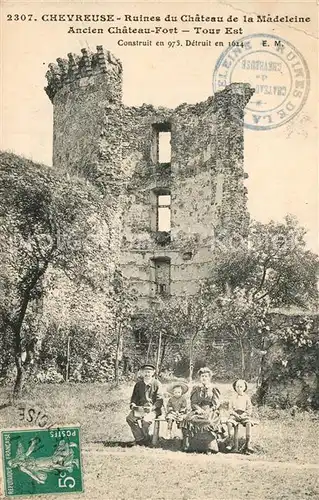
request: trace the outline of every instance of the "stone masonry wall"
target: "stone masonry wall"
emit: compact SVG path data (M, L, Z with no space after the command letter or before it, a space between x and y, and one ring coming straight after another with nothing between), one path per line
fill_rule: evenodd
M213 261L216 239L221 235L244 234L247 226L246 194L244 186L243 153L243 110L253 92L246 84L233 84L205 101L194 105L182 104L175 109L158 108L145 104L139 107L127 107L122 104L122 68L120 62L99 46L95 54L82 51L82 59L69 54L69 61L58 60L58 66L50 67L47 92L54 105L54 166L67 166L100 187L113 212L114 232L121 241L114 249L116 260L121 263L123 274L129 277L142 305L147 306L151 292L151 260L158 257L170 259L171 295L194 294L202 278L206 276ZM171 193L171 225L170 241L164 244L159 241L154 226L156 193ZM171 164L158 164L154 150L154 125L170 123L171 139Z
M131 173L129 189L131 194L132 203L124 218L122 256L123 267L146 306L150 292L150 261L155 258L170 258L171 270L171 295L194 294L198 288L201 279L205 278L213 264L215 240L223 231L229 234L244 234L247 223L246 197L242 184L244 178L243 165L243 133L242 120L220 115L225 112L222 106L216 108L216 101L211 97L207 101L194 105L183 104L174 110L143 105L139 108L126 108L124 114L125 131L122 130L130 159L135 165ZM163 246L157 244L152 224L155 208L151 201L152 192L162 188L171 192L171 242ZM170 168L155 164L152 155L153 144L152 125L167 122L171 124L171 142L172 154ZM222 187L218 184L222 176Z

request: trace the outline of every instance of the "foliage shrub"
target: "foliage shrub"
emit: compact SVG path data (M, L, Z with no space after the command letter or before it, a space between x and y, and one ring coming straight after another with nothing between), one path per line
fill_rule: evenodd
M57 328L55 324L51 324L44 335L38 357L38 371L36 377L39 381L43 378L42 374L49 370L51 375L41 381L50 382L54 382L53 370L55 369L58 378L62 377L62 381L67 379L73 382L108 382L114 380L114 368L116 352L116 348L115 341L111 341L102 336L100 332L94 329L90 330L79 326L74 326L69 329ZM131 370L126 356L123 357L120 363L121 374L121 378L126 377L130 378ZM68 341L69 343L69 357L68 378L67 375L67 363Z
M208 366L212 370L214 380L226 382L231 382L241 376L241 372L240 353L237 344L225 341L218 344L212 344L204 349L199 350L194 357L194 373L195 377L198 370L204 366ZM188 377L189 369L189 359L186 352L176 364L175 369L176 376ZM257 379L260 363L260 358L255 355L251 358L250 369L250 374L249 381L253 381Z
M278 332L277 340L272 346L264 360L263 375L257 396L259 403L266 404L276 408L290 408L295 406L305 409L319 409L319 350L318 321L307 317L294 318L291 323Z

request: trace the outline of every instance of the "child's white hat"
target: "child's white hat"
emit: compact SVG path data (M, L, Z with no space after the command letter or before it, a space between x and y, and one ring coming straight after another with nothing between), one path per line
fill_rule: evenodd
M173 390L177 387L181 387L182 391L183 395L184 394L188 391L188 387L187 383L181 380L175 380L168 385L167 390L168 393L172 394Z

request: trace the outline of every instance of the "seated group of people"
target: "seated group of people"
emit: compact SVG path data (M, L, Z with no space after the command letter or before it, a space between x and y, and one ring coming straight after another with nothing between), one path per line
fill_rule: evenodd
M216 454L219 450L218 445L219 440L228 438L227 451L238 452L238 428L240 423L245 427L246 433L244 452L249 453L253 452L250 444L252 420L252 404L250 398L247 394L247 383L243 380L236 380L233 384L234 394L230 400L227 418L222 420L220 414L220 390L212 384L212 371L206 367L202 368L198 371L199 383L192 388L189 403L185 395L189 389L186 383L178 380L170 384L167 389L170 396L165 409L161 383L155 377L155 367L150 364L146 364L141 367L141 379L135 384L131 399L130 412L126 419L132 431L136 444L141 445L148 445L152 441L148 431L154 419L164 414L167 421L169 437L172 438L172 430L174 422L182 432L184 450L203 451Z

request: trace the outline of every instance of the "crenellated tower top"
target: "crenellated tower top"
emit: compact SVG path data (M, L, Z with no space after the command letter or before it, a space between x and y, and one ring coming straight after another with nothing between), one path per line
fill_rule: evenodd
M49 64L49 69L46 74L48 85L44 89L52 102L58 91L66 86L72 85L75 89L81 80L91 78L100 75L105 75L109 81L110 85L117 87L122 86L122 63L113 54L103 48L100 44L96 49L95 53L85 48L81 49L82 54L81 56L71 53L68 54L68 59L57 58L57 64Z

